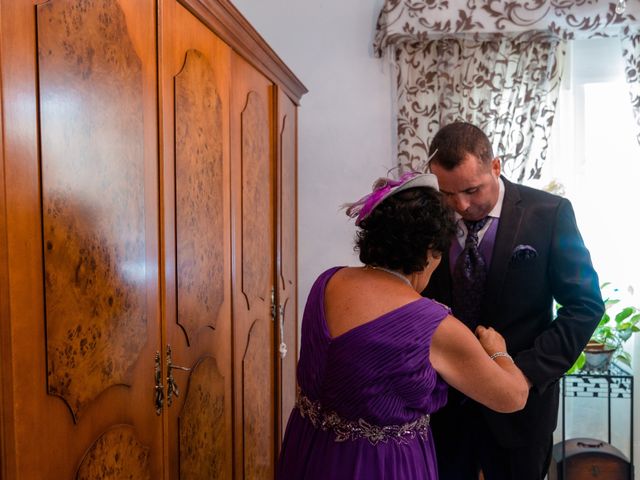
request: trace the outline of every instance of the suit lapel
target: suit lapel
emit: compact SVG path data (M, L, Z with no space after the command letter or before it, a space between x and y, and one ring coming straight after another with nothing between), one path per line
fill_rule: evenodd
M486 294L483 306L483 318L490 320L495 318L495 310L498 305L504 281L521 223L523 212L519 191L515 185L502 177L505 187L505 193L497 232L486 287Z

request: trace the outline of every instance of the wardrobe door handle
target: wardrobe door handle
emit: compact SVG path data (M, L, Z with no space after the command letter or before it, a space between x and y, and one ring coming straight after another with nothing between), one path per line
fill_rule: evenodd
M154 393L154 402L157 415L160 415L162 411L164 400L164 388L162 383L161 364L160 353L158 350L155 355L155 365L154 374L155 378Z
M283 359L287 356L287 346L284 340L284 306L280 304L279 309L279 335L280 339L279 350L280 357Z
M184 371L191 371L191 368L181 366L173 364L172 359L171 347L167 344L167 402L168 406L171 406L173 401L173 397L179 397L179 389L178 385L173 376L173 370L176 369Z

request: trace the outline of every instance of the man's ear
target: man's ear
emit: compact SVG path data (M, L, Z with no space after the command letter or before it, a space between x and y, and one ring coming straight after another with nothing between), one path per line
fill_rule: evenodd
M497 177L499 177L501 172L501 162L499 157L495 157L491 162L491 169L493 174Z

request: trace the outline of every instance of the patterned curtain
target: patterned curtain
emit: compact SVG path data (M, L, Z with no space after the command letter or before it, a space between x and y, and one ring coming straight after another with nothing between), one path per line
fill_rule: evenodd
M496 154L502 158L504 173L513 181L539 178L544 160L560 84L566 40L606 36L622 36L627 53L627 77L634 92L636 118L640 118L638 71L638 38L623 34L631 27L640 25L640 3L596 0L529 0L502 2L495 0L386 0L378 19L374 50L379 57L388 51L397 71L398 127L398 163L403 168L420 168L426 161L429 142L440 126L455 120L466 120L476 124L490 135Z
M398 110L398 161L403 169L423 169L428 146L439 127L457 120L468 121L478 126L490 135L496 155L502 158L504 175L517 182L539 177L546 152L548 132L552 123L559 90L564 54L564 42L545 32L519 34L458 36L405 45L396 49L395 64L398 69L397 86Z
M622 37L621 35L622 52L625 63L625 69L626 79L629 86L632 105L637 128L636 138L640 145L640 33L636 32L632 34L628 29Z

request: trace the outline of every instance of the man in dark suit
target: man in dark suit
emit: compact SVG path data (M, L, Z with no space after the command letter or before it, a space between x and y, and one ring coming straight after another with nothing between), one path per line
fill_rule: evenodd
M476 480L481 469L486 480L514 480L543 479L549 467L553 431L556 425L559 396L558 380L572 365L587 342L604 312L597 275L577 227L570 201L557 196L510 182L500 176L500 160L494 157L489 140L481 130L469 123L455 123L443 127L436 135L430 147L431 171L438 177L440 189L456 212L459 232L423 294L451 306L454 314L473 330L479 325L493 327L505 337L509 353L528 379L530 386L529 398L523 411L510 414L495 413L451 389L448 404L432 417L432 426L441 480ZM553 298L561 305L554 320Z

